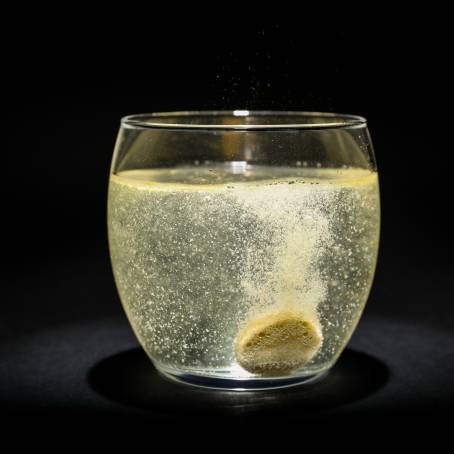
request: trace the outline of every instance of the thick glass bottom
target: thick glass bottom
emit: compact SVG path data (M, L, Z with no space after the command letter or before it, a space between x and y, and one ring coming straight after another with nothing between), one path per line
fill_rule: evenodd
M185 385L208 389L215 389L227 391L254 391L278 389L312 384L324 378L328 374L329 369L324 370L314 374L302 376L276 377L252 378L229 378L195 374L168 369L160 365L155 363L155 367L162 376L167 379Z

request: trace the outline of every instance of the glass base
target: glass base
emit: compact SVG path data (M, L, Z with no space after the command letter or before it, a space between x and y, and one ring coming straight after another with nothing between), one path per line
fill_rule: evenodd
M304 376L255 378L239 379L208 376L180 372L170 371L155 364L158 371L163 377L174 382L190 386L208 389L214 389L228 391L259 391L286 388L296 386L313 384L324 378L330 370L326 370L315 374Z

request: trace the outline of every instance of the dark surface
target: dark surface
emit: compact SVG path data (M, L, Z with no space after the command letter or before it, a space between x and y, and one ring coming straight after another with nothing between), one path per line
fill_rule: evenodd
M216 391L191 388L168 381L158 374L145 354L138 348L126 322L121 319L108 319L90 323L69 325L5 343L1 346L2 357L9 356L0 383L3 390L8 388L8 395L2 394L3 405L17 411L35 409L60 411L134 414L155 419L175 419L192 415L201 418L219 417L249 420L272 415L282 418L300 420L309 418L313 420L347 412L351 416L367 412L389 412L399 408L402 412L419 407L415 396L424 397L424 412L428 413L448 409L454 396L452 381L454 370L447 362L454 354L454 339L452 334L427 328L423 325L399 323L371 317L364 320L350 345L328 376L316 384L273 391L251 392L236 392Z
M213 418L249 422L278 416L280 420L322 420L341 416L344 421L364 415L405 416L416 420L423 414L432 420L443 419L454 403L453 376L454 338L447 281L438 274L433 276L401 272L392 292L387 291L379 268L377 279L368 308L347 349L329 375L321 381L312 385L265 392L245 393L213 391L186 387L161 378L137 343L123 314L114 290L108 262L89 261L81 262L73 260L53 272L56 280L46 286L37 273L14 283L16 302L30 308L16 318L16 331L22 330L21 336L5 336L0 347L0 399L2 407L14 412L39 412L43 414L90 415L97 414L138 417L166 421L195 416L200 420ZM49 314L66 314L61 321L42 328ZM405 306L410 291L413 298ZM45 299L47 307L39 303Z
M282 419L348 420L365 415L382 415L436 421L453 408L454 370L454 318L452 302L452 223L447 215L452 205L451 115L448 111L451 90L448 27L425 11L423 26L416 20L390 21L375 30L367 20L336 28L316 20L256 27L240 18L232 24L196 25L188 20L186 26L165 20L142 29L135 23L134 39L114 39L84 24L84 32L61 29L47 37L40 21L40 31L21 41L28 45L8 46L4 103L9 118L3 125L2 189L3 231L2 314L0 318L0 406L24 419L27 414L57 415L96 414L185 421L191 415L221 415L224 420L253 420L277 413ZM379 164L383 219L379 263L370 301L353 340L331 375L309 390L297 389L266 393L240 395L193 390L162 381L139 350L123 315L110 270L105 223L106 192L110 161L120 116L136 112L216 108L290 109L346 112L367 117Z

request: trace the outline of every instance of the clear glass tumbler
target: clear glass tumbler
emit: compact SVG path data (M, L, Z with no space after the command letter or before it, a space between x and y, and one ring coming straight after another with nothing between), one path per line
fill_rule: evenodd
M134 115L123 118L114 153L109 184L108 213L109 243L114 274L121 300L131 325L140 343L160 373L169 378L198 386L240 390L276 388L309 382L321 377L332 367L347 344L360 317L370 291L376 264L380 223L379 189L375 159L365 119L357 116L326 113L255 111L178 112Z

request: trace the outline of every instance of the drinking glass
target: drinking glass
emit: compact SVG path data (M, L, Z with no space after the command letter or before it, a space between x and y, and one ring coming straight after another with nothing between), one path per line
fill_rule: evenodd
M235 110L231 111L178 112L133 115L123 118L114 151L109 184L108 209L109 244L115 280L124 309L137 338L159 372L168 378L196 386L240 390L276 388L311 382L324 376L335 363L351 337L368 298L375 270L379 238L380 216L378 176L372 146L365 119L358 116L328 113Z

